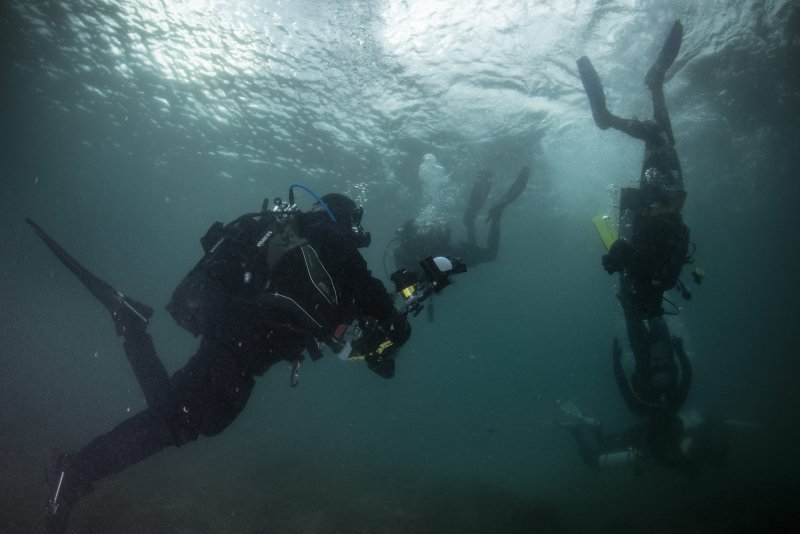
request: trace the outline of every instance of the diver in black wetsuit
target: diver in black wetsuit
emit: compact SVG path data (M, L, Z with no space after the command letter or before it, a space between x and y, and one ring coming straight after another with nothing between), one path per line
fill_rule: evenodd
M652 94L654 120L641 121L617 117L607 110L602 84L588 57L580 58L577 63L582 82L589 100L594 120L598 127L604 130L611 127L645 142L645 154L638 188L622 188L620 202L620 237L612 246L601 262L609 274L621 273L619 298L622 305L630 342L636 360L637 370L631 385L634 391L648 402L660 402L655 399L669 393L677 379L677 368L671 336L663 317L662 301L664 292L677 286L688 300L691 296L679 280L683 265L691 261L689 250L689 230L683 220L681 213L686 194L663 90L664 75L679 53L683 34L681 23L675 21L658 57L644 79Z
M500 225L503 212L506 207L519 197L526 187L529 177L529 169L526 165L520 171L518 176L504 196L490 207L486 220L490 225L486 247L477 244L475 224L478 212L483 206L488 197L492 182L492 173L487 170L480 171L471 191L470 198L462 220L467 230L467 240L455 243L451 242L451 230L448 224L444 222L422 225L413 219L406 222L398 232L399 245L393 250L396 268L415 269L420 259L436 254L440 254L461 258L467 266L493 261L497 258L500 240Z
M264 212L240 217L233 225L238 233L227 234L213 226L203 241L207 254L198 266L210 267L210 271L193 270L175 293L186 297L170 303L171 311L179 323L201 336L200 348L185 366L169 377L145 328L153 310L127 297L83 268L32 221L28 221L58 257L110 311L119 335L124 337L124 349L145 395L148 407L108 432L93 439L74 456L58 455L48 474L49 489L47 523L50 534L64 532L72 505L91 489L93 482L123 470L169 446L180 446L203 436L215 436L232 423L245 406L256 379L281 360L292 361L293 381L304 349L314 358L321 356L319 341L333 346L344 327L356 318L373 317L387 338L398 348L411 334L405 316L397 311L383 284L372 276L357 248L368 245L370 239L360 224L362 209L344 195L328 194L308 213L293 212L296 233L282 233L280 239L262 226L258 234L247 233L272 213ZM201 300L214 294L214 284L232 282L215 276L233 265L242 265L237 257L213 256L208 250L234 250L249 234L255 237L265 253L251 262L252 291L210 304ZM386 360L367 361L381 376L389 376ZM261 269L269 265L269 278L259 278Z
M614 340L612 355L615 379L619 390L626 404L634 414L647 417L645 421L631 425L627 430L618 434L605 434L598 420L585 416L573 403L564 403L561 407L563 411L574 417L573 421L556 423L567 428L575 440L584 463L595 470L630 466L637 475L649 464L672 469L692 475L696 475L703 466L724 464L728 455L730 436L727 422L702 416L696 412L680 413L689 391L692 380L692 370L680 338L673 337L670 350L664 347L662 357L667 358L673 350L677 355L680 377L676 379L678 368L643 369L639 364L629 382L621 363L621 350L618 340ZM653 378L658 385L655 389L651 384Z
M727 422L716 418L706 417L694 411L677 414L664 414L649 417L646 421L634 424L619 434L605 434L599 422L587 423L559 423L567 428L577 444L583 462L592 469L609 469L630 468L635 475L639 475L648 466L667 468L692 476L697 475L706 466L725 466L729 455L731 433Z

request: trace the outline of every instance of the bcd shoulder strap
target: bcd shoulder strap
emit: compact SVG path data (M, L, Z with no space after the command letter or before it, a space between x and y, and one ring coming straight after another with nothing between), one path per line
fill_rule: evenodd
M289 220L285 222L277 222L268 229L257 243L257 248L263 249L266 256L266 267L271 271L284 255L289 251L295 248L303 246L308 243L308 240L300 234L296 218L290 216Z
M331 307L338 307L338 296L335 285L332 278L322 263L317 254L315 249L309 244L304 244L301 249L309 277L314 287L318 291Z

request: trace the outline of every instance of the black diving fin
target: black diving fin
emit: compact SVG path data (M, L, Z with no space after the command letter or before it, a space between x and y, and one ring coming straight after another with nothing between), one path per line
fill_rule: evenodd
M605 96L603 87L599 77L588 57L584 56L576 61L581 80L588 98L595 123L600 129L605 130L610 127L610 114L607 108Z
M680 21L675 21L664 43L657 59L646 75L645 80L646 85L650 86L663 84L666 71L672 66L681 48L683 36L683 28Z
M114 321L118 335L124 335L127 331L137 329L143 331L153 313L153 309L125 295L118 290L96 276L84 267L31 219L25 218L26 222L33 227L37 234L57 257L110 312Z

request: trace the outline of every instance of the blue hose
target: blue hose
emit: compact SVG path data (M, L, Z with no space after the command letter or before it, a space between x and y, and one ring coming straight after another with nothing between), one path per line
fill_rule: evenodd
M289 190L290 198L290 202L293 203L293 189L296 187L304 190L312 196L324 209L330 218L334 223L338 223L334 215L325 202L316 193L306 186L296 183L291 185Z

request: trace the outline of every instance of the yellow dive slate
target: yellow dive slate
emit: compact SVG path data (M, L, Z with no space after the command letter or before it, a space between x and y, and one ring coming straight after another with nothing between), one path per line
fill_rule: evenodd
M604 214L600 214L593 217L592 220L596 228L600 238L607 250L609 250L614 242L618 239L618 231L615 224L609 216Z

